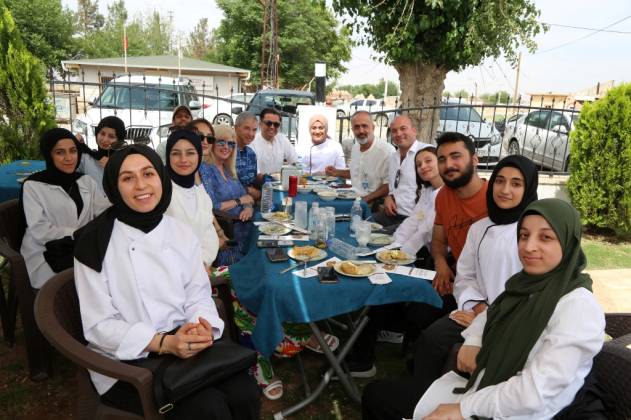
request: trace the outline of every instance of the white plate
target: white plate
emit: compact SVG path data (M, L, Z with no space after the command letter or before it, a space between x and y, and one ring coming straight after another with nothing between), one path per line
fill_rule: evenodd
M370 239L368 243L371 245L377 245L379 246L388 245L394 242L394 238L390 235L384 234L371 234L371 235Z
M389 255L391 251L381 251L376 254L376 259L382 263L400 265L406 265L415 262L416 258L409 255L402 251L397 251L402 253L405 258L395 259L390 258Z
M327 257L327 253L325 250L319 249L318 250L318 254L311 258L309 258L305 256L298 256L294 253L294 249L292 247L288 252L288 256L293 259L297 261L307 261L309 262L314 261L318 261L323 259Z
M374 231L382 229L383 227L382 225L374 222L372 222L371 225L371 230Z
M290 233L292 229L276 224L272 223L262 224L263 225L257 226L260 232L266 235L284 235Z
M319 175L315 175L311 177L314 181L321 181L326 180L327 176Z
M338 196L339 195L335 192L333 191L331 192L325 191L322 191L318 192L318 197L324 201L331 201L335 200Z
M287 213L283 212L273 212L271 213L263 213L261 216L266 220L271 221L284 222L289 221L292 219L291 218Z
M345 200L354 200L357 196L357 194L353 191L339 191L338 194L338 198Z
M367 277L373 274L376 270L376 266L373 264L368 263L362 264L357 264L355 265L362 266L366 266L370 267L370 271L365 273L366 274L350 274L343 271L341 267L343 262L336 262L334 266L334 270L340 274L345 276L352 277L360 278L361 277Z

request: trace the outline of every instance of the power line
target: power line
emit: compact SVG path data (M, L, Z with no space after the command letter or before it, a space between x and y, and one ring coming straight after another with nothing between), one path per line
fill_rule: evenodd
M596 31L605 33L624 34L631 35L631 31L624 31L608 30L595 28L591 28L585 27L551 23L543 22L539 22L541 23L549 26L553 26L565 28L584 30L592 31Z
M534 55L540 54L552 51L566 46L577 42L583 40L596 34L604 31L609 28L618 24L630 18L631 18L631 14L611 24L599 29L596 29L592 32L576 39L543 51L538 51L533 54Z

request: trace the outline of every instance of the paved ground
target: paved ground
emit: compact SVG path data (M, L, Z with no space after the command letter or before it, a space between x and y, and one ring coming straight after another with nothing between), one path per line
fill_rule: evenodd
M593 290L599 302L607 313L620 312L631 313L631 269L616 269L612 270L592 270L588 271L594 281Z

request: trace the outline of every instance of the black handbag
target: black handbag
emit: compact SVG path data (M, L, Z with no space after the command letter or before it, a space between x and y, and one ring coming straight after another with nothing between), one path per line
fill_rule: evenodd
M184 359L171 355L158 355L153 353L147 358L132 360L125 363L151 370L153 374L154 397L160 414L164 414L174 408L177 402L198 390L210 385L220 382L237 373L247 369L256 362L256 351L239 345L228 339L222 339L214 342L212 346L202 351L193 357Z

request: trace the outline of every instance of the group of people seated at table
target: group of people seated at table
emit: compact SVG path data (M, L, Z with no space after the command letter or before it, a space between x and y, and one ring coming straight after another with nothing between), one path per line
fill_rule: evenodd
M475 145L469 137L451 131L441 134L434 145L419 142L412 119L406 115L397 116L390 125L393 145L375 137L371 114L360 110L350 118L354 140L348 169L339 143L327 136L328 121L319 114L310 118L311 153L299 157L287 137L280 133L281 115L274 109L263 110L259 116L246 112L239 115L234 126L214 126L204 119L194 120L189 108L177 107L168 139L159 146L164 156L144 145L124 145L125 127L118 117L105 117L96 128L98 150L92 151L67 130L55 127L42 135L40 147L47 169L25 179L19 199L27 227L21 248L33 288L40 289L52 275L73 266L84 331L90 349L123 362L163 353L190 359L222 337L223 325L212 299L208 276L229 276L229 266L243 258L261 185L285 163L301 162L310 171L349 179L357 194L372 207L375 220L391 230L402 250L418 257L417 265L436 271L432 285L443 300L442 308L411 302L371 307L367 324L344 362L351 376L368 378L376 375L376 348L379 337L389 330L402 334L412 344L411 377L389 378L369 383L362 394L363 419L560 418L569 411L576 414L594 394L580 391L593 385L589 370L604 340L604 315L591 292L591 278L582 272L586 262L580 245L581 227L579 214L568 204L556 199L537 200L538 172L530 159L509 155L497 163L488 181L478 175ZM270 400L282 397L282 381L274 375L270 361L260 356L256 366L191 394L166 415L170 418L254 419L259 417L260 391ZM92 380L104 403L141 414L140 398L131 385L91 372ZM285 337L276 355L289 357L306 348L322 352L306 324L285 324ZM236 321L243 344L248 344L257 317L241 304L232 287ZM440 374L453 346L460 342L456 373ZM231 218L229 238L213 213ZM326 342L333 351L340 343L336 336L326 335Z

